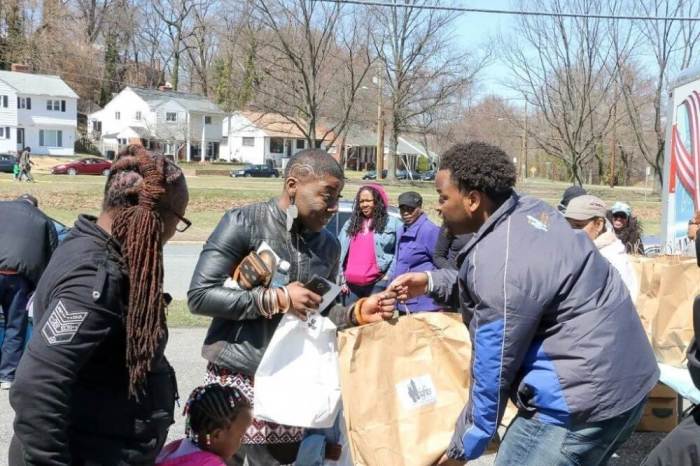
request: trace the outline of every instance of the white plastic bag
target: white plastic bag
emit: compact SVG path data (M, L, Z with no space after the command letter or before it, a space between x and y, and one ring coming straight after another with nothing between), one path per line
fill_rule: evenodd
M340 408L341 395L336 334L336 327L330 319L314 312L305 322L290 314L284 316L276 330L255 375L254 386L254 414L257 418L284 425L312 428L327 428L333 425Z

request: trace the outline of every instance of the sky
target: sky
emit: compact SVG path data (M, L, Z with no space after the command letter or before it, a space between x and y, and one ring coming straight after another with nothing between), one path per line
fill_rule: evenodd
M478 13L464 13L456 20L455 27L457 35L455 42L466 48L475 48L486 41L495 40L499 34L507 35L510 28L515 26L516 16L509 15ZM490 65L482 71L479 81L479 91L480 95L496 94L506 97L516 97L517 93L502 84L509 77L510 70L496 52L494 59ZM493 9L514 9L510 0L462 0L459 6Z

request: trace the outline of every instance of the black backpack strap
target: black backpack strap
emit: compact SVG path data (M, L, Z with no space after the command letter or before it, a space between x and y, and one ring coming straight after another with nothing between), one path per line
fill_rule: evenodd
M695 386L700 390L700 349L698 346L697 339L700 334L700 296L696 296L693 305L693 322L694 334L695 336L689 345L687 353L688 367L689 372Z

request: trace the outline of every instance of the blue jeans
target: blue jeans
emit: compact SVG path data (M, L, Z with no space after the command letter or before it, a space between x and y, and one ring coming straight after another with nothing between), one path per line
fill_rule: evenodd
M0 306L2 306L4 318L4 336L2 343L0 357L0 381L13 381L17 367L24 350L28 321L28 314L26 308L28 299L31 292L31 283L21 275L0 275Z
M518 415L508 428L495 461L496 466L514 465L523 466L594 466L607 464L612 455L633 433L643 413L646 398L634 408L616 417L603 421L567 427L556 426L542 422L534 418L528 418Z

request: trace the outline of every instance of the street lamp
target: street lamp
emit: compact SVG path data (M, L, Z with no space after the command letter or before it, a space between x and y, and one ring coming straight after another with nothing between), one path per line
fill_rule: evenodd
M384 162L384 129L383 106L383 79L381 74L378 76L374 76L371 81L377 86L378 92L377 117L377 134L376 157L376 162L375 167L377 176L376 178L379 182L382 178Z

